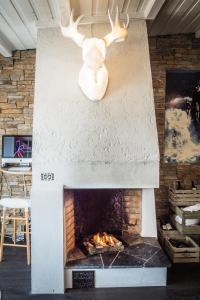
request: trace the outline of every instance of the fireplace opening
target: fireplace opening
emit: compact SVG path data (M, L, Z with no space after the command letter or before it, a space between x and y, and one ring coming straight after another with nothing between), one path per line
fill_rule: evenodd
M131 244L135 238L139 236L140 232L141 214L141 190L129 189L64 189L64 234L65 256L65 261L77 260L87 256L110 251L122 251L126 246Z

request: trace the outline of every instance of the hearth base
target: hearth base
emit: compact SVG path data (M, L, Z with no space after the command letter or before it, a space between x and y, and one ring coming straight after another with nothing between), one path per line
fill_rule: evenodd
M105 253L92 256L88 256L82 259L70 261L66 264L65 271L65 289L91 287L99 288L114 287L131 287L154 286L166 286L167 276L167 268L170 267L170 262L155 238L140 238L140 242L134 245L126 247L123 251L112 253Z
M134 287L162 286L166 286L167 280L167 268L119 268L115 269L94 269L95 282L94 287L97 288ZM72 289L73 285L72 272L75 271L89 271L86 269L65 269L65 289Z

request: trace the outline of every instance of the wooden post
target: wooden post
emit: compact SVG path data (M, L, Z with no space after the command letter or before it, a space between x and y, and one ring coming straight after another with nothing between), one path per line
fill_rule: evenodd
M27 189L26 185L25 176L23 173L23 180L24 194L24 198L27 198Z
M4 206L3 211L2 222L1 235L0 250L0 262L2 261L3 257L3 250L4 242L5 230L5 226L6 212L7 210Z
M13 217L14 215L13 225L14 229L13 227L13 241L15 245L16 243L16 221L15 216L16 218L16 209L13 209Z
M29 227L29 212L28 208L25 208L25 216L26 222L25 220L26 224L26 242L27 258L27 264L30 265L30 242Z

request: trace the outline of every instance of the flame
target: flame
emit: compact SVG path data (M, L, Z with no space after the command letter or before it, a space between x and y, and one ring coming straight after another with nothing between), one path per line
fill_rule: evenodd
M104 247L109 246L113 246L117 244L118 240L113 237L112 235L108 234L105 232L101 234L100 233L94 234L92 238L93 242L98 246L102 246Z

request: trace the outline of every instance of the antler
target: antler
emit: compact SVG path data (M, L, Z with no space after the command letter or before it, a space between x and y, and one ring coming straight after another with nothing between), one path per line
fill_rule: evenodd
M128 30L127 30L129 23L129 16L127 13L127 21L125 25L123 22L123 28L120 24L119 19L119 10L117 5L115 20L115 22L113 22L112 17L111 19L109 8L108 11L108 15L111 26L112 31L104 37L107 47L108 46L113 42L121 42L125 40L128 34Z
M75 22L73 16L73 11L72 9L70 16L70 22L68 26L64 26L62 25L62 21L60 22L60 26L62 34L66 37L71 38L77 45L81 47L84 39L85 39L84 35L78 32L78 28L77 28L79 23L83 16L84 15L79 16Z

